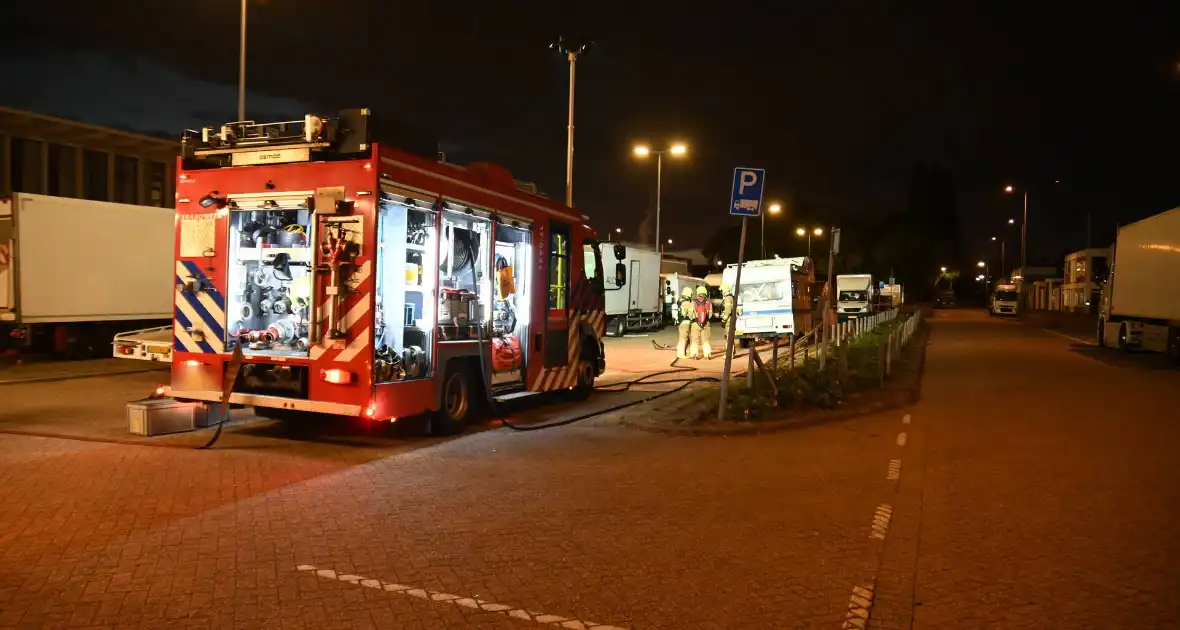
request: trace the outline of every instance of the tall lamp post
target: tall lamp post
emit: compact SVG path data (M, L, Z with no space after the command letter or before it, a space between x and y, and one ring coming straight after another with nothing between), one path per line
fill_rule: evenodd
M766 216L767 213L761 213L761 242L762 258L765 259L766 257L765 234ZM778 203L773 203L768 206L768 213L773 214L777 214L781 212L782 206Z
M563 54L567 57L569 64L569 86L568 109L567 144L566 191L565 203L568 207L573 207L573 182L574 128L575 80L576 72L576 62L579 56L588 52L592 42L571 42L560 36L549 47Z
M241 0L240 7L239 78L238 93L238 121L242 121L246 120L245 105L246 47L247 11L247 0Z
M1023 203L1023 215L1021 227L1021 272L1022 278L1026 273L1026 242L1027 230L1028 208L1028 193L1027 189L1022 189ZM1015 188L1009 184L1004 190L1011 195L1015 192ZM1011 219L1008 223L1014 223Z
M674 157L684 157L687 153L687 146L682 143L676 143L665 149L654 150L648 145L636 145L633 149L634 155L640 158L645 158L653 154L657 156L657 176L656 209L655 243L657 251L662 251L660 236L661 203L662 191L662 163L664 155L668 154Z
M803 227L796 228L796 234L801 237L806 236L808 249L808 257L810 258L812 254L812 235L819 237L823 235L823 229L819 227L809 230Z

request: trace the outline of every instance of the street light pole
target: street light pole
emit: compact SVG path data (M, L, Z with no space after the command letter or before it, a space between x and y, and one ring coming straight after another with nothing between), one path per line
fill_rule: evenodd
M1026 242L1028 211L1028 192L1026 188L1023 194L1023 213L1021 239L1021 270L1022 280L1027 275L1026 264Z
M238 100L238 121L246 121L245 105L246 49L247 15L247 0L241 0L240 11L240 40Z
M657 252L662 252L660 237L661 200L662 194L662 158L665 151L657 151L657 174L656 209L655 241Z
M660 227L662 208L662 159L665 153L670 153L673 157L686 155L687 149L686 145L682 143L677 143L666 149L656 150L645 144L636 145L633 150L634 154L641 158L646 158L652 154L656 154L657 162L656 218L655 233L655 245L657 252L662 252L662 247L660 239Z
M566 56L569 64L569 85L567 139L566 196L565 202L568 207L573 207L573 167L574 145L574 115L575 93L576 63L579 56L587 52L591 46L589 42L579 44L569 42L563 37L559 37L550 46L552 50L557 50Z
M568 207L573 207L573 180L574 134L575 83L577 52L566 52L569 63L569 85L568 108L567 143L566 191L565 202Z

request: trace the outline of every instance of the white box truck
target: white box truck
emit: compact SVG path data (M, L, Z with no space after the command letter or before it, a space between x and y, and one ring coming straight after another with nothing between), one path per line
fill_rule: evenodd
M0 201L0 347L79 356L108 355L115 333L170 323L173 307L174 209L19 193Z
M872 274L847 274L836 276L837 299L836 303L838 320L842 322L871 315L874 311L874 303L873 299L874 289Z
M663 323L663 295L660 276L660 257L658 252L629 245L619 245L625 248L625 256L618 261L626 267L626 279L622 286L614 285L614 277L608 275L605 279L606 331L613 336L622 336L628 331L650 331L659 329ZM605 242L602 246L603 251L611 251L617 243Z
M1119 228L1114 245L1110 277L1102 288L1098 329L1099 345L1127 350L1138 349L1168 353L1175 363L1180 364L1180 208L1176 208Z
M809 328L805 323L797 322L796 301L801 302L801 310L810 313L811 308L807 283L795 281L795 276L811 274L810 267L805 264L806 258L798 257L750 261L743 264L741 282L736 302L737 316L735 335L759 337L789 336L804 328ZM738 264L729 264L722 273L723 281L731 286L735 284Z

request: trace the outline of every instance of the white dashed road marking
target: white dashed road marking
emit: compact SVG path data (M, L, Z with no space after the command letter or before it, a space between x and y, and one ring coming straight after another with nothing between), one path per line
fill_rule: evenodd
M340 574L330 569L324 569L311 565L297 565L296 570L312 574L325 579L338 581L373 589L413 597L431 602L455 605L476 610L498 614L539 624L574 630L625 630L619 627L527 610L508 605L490 602L479 599L413 587L350 574Z
M910 424L911 420L911 415L906 413L903 417L902 422L904 424Z
M890 460L887 472L887 480L896 480L900 478L901 459Z
M905 446L907 439L907 433L903 432L897 436L897 446Z
M863 630L867 625L873 598L873 589L872 585L854 587L842 629L858 629Z
M893 512L892 507L886 504L880 504L875 512L870 537L876 539L885 539L889 526Z

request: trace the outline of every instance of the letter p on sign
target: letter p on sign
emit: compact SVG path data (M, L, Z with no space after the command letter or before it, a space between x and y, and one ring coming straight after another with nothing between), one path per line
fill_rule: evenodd
M742 171L740 176L739 189L738 194L744 196L746 193L746 188L756 185L759 179L758 175L754 172L750 171Z

